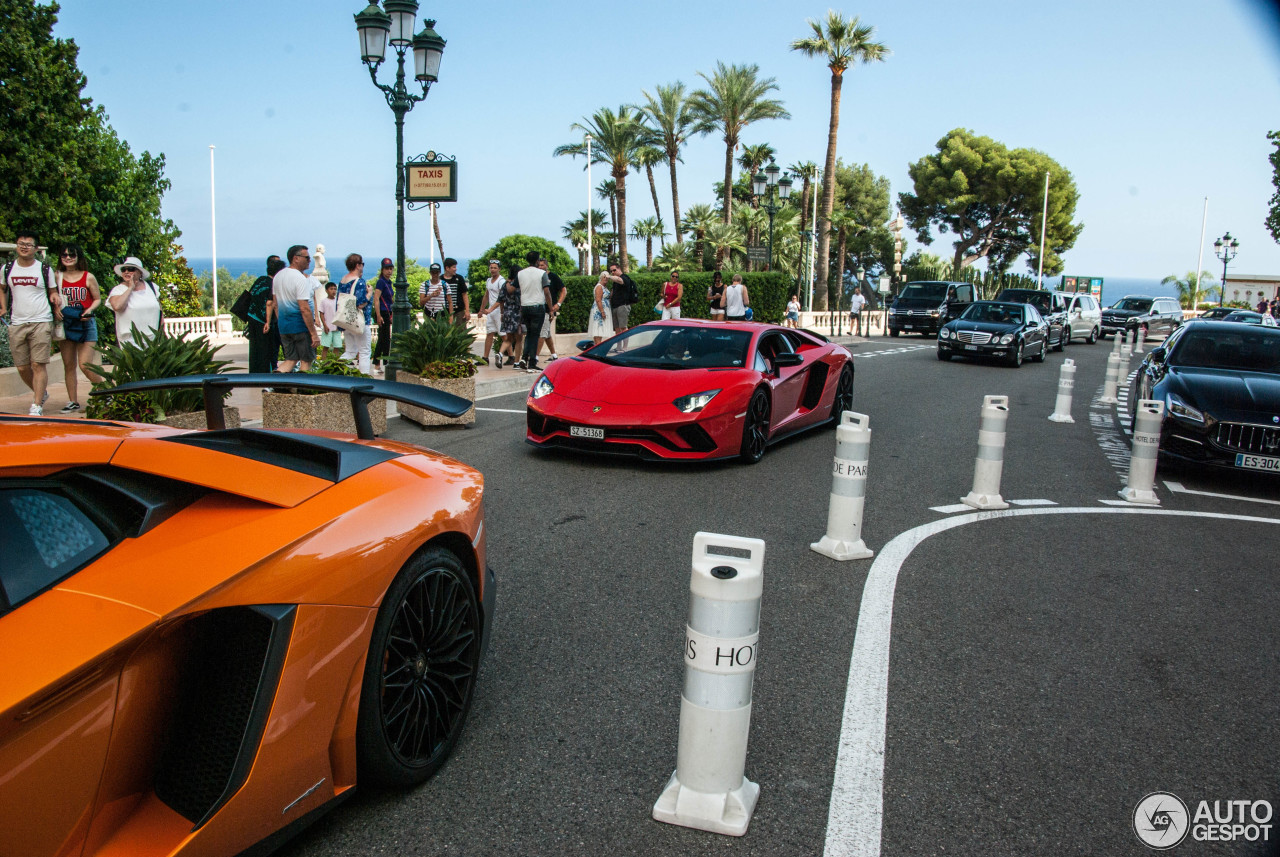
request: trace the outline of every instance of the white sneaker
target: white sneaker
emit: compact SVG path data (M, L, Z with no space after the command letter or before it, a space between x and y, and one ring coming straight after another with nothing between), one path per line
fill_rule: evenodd
M548 362L554 361L558 359L559 359L558 355L552 352L549 356Z
M29 413L30 416L43 416L43 409L41 405L34 404L30 406Z

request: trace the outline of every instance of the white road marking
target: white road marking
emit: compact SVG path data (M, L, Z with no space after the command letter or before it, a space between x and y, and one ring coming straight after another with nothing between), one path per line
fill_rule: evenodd
M962 504L953 504L949 505L930 507L930 510L943 514L952 514L965 511L972 510L972 507Z
M1056 506L1057 502L1046 499L1013 499L1008 501L1011 505L1026 507L1033 507Z
M475 407L474 410L487 412L510 413L527 413L527 409L505 409L481 407Z
M1129 507L1134 505L1125 500L1104 499L1099 501L1103 505L1119 507Z
M1280 501L1274 500L1194 490L1185 488L1181 483L1169 481L1163 483L1171 492L1215 498L1240 501L1276 505L1280 505Z
M883 790L890 636L894 598L899 569L915 548L926 539L943 531L978 522L1037 515L1090 514L1125 514L1230 520L1280 525L1280 519L1219 513L1156 509L1121 504L1128 508L1062 507L989 511L933 521L900 534L883 547L872 565L864 587L850 664L840 739L830 803L824 853L828 857L877 857L881 852L884 801Z

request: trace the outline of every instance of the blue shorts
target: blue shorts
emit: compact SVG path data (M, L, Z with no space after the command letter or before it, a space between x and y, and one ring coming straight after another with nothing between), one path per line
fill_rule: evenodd
M82 343L90 343L98 341L98 335L96 319L90 317L77 321L63 320L64 339L69 342Z

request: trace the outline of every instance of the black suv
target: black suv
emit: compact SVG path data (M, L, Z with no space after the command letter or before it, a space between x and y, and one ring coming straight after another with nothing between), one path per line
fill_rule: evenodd
M1102 310L1102 334L1104 338L1113 334L1123 335L1127 332L1135 332L1140 328L1146 330L1148 336L1159 334L1166 337L1182 325L1183 315L1178 299L1168 297L1126 296L1111 307Z
M1068 319L1068 306L1066 298L1060 293L1043 290L1027 289L1004 289L996 297L997 301L1022 303L1034 306L1049 326L1048 343L1056 351L1061 351L1067 343L1063 335Z
M974 286L968 283L944 281L907 282L888 310L888 328L890 337L897 337L901 331L936 336L939 330L948 320L958 317L974 299Z

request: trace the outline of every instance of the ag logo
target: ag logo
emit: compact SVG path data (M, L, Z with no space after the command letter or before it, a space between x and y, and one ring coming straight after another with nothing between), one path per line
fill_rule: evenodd
M1188 833L1190 820L1186 806L1181 799L1171 793L1155 792L1144 797L1135 808L1133 819L1134 832L1144 844L1155 850L1171 849L1181 843Z

